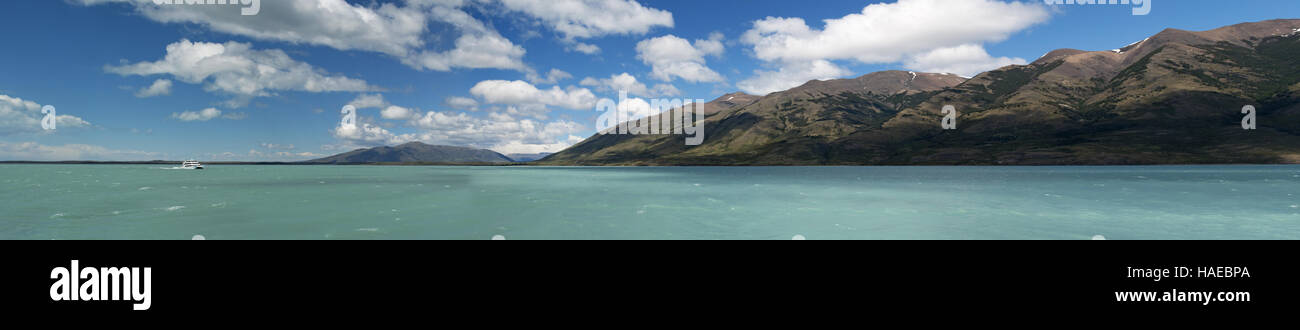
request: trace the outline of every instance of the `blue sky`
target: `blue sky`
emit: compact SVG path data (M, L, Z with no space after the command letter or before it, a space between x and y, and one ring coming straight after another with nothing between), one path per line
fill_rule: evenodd
M1132 15L1132 5L1046 5L1041 1L949 0L848 1L450 0L345 1L341 0L263 0L258 15L242 16L238 5L156 5L150 0L18 0L1 2L0 42L8 47L0 55L0 160L117 160L180 159L269 161L310 159L362 147L417 141L492 149L504 153L555 152L595 133L595 98L617 98L617 89L628 89L636 96L711 100L734 90L760 94L792 87L811 79L847 78L882 70L949 72L966 76L1008 64L1023 64L1059 47L1098 50L1119 48L1168 28L1204 30L1238 23L1299 16L1300 1L1155 0L1150 15ZM358 129L340 129L340 108L351 103L360 108ZM40 108L48 104L57 107L57 130L42 130Z

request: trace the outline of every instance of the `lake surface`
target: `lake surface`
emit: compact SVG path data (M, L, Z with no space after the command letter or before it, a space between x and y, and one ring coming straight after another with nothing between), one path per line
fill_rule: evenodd
M1085 240L1099 234L1108 239L1300 239L1300 166L1045 167L759 167L597 168L499 167L266 166L214 166L202 171L179 170L157 165L0 165L0 239L140 239L187 240L196 235L219 240L262 239L488 239L500 234L508 239L790 239L798 234L810 240L839 239L1040 239Z

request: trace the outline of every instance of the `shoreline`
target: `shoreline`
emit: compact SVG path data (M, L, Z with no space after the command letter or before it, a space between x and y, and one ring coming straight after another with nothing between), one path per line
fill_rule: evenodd
M546 164L526 162L506 163L447 163L427 162L399 163L319 163L297 162L206 162L205 165L237 166L379 166L412 167L425 166L436 167L556 167L591 168L644 168L667 167L1151 167L1164 166L1168 167L1179 166L1300 166L1295 163L1195 163L1173 164L1010 164L870 164L854 165L850 164L816 165L799 164L795 165L765 164L693 165L688 164L676 165L583 165ZM174 165L181 162L161 161L0 161L0 165Z

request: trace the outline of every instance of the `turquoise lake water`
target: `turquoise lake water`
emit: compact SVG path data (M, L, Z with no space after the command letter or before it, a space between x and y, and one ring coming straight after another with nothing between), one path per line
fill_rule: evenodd
M244 166L214 166L202 171L176 170L157 165L0 165L0 239L144 239L187 240L196 235L218 240L261 239L489 239L498 234L508 239L790 239L798 234L810 240L835 239L1043 239L1084 240L1100 234L1109 239L1300 239L1300 166L1049 167L784 167L582 168L509 167Z

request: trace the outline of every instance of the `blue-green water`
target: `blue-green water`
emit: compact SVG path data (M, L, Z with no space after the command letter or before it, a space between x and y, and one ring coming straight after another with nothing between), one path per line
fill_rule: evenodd
M214 166L202 171L174 170L154 165L0 165L0 239L189 239L196 234L211 239L488 239L498 234L510 239L789 239L797 234L812 239L1090 239L1096 234L1111 239L1300 239L1300 166L1053 167L842 167L626 168L444 167L288 166Z

